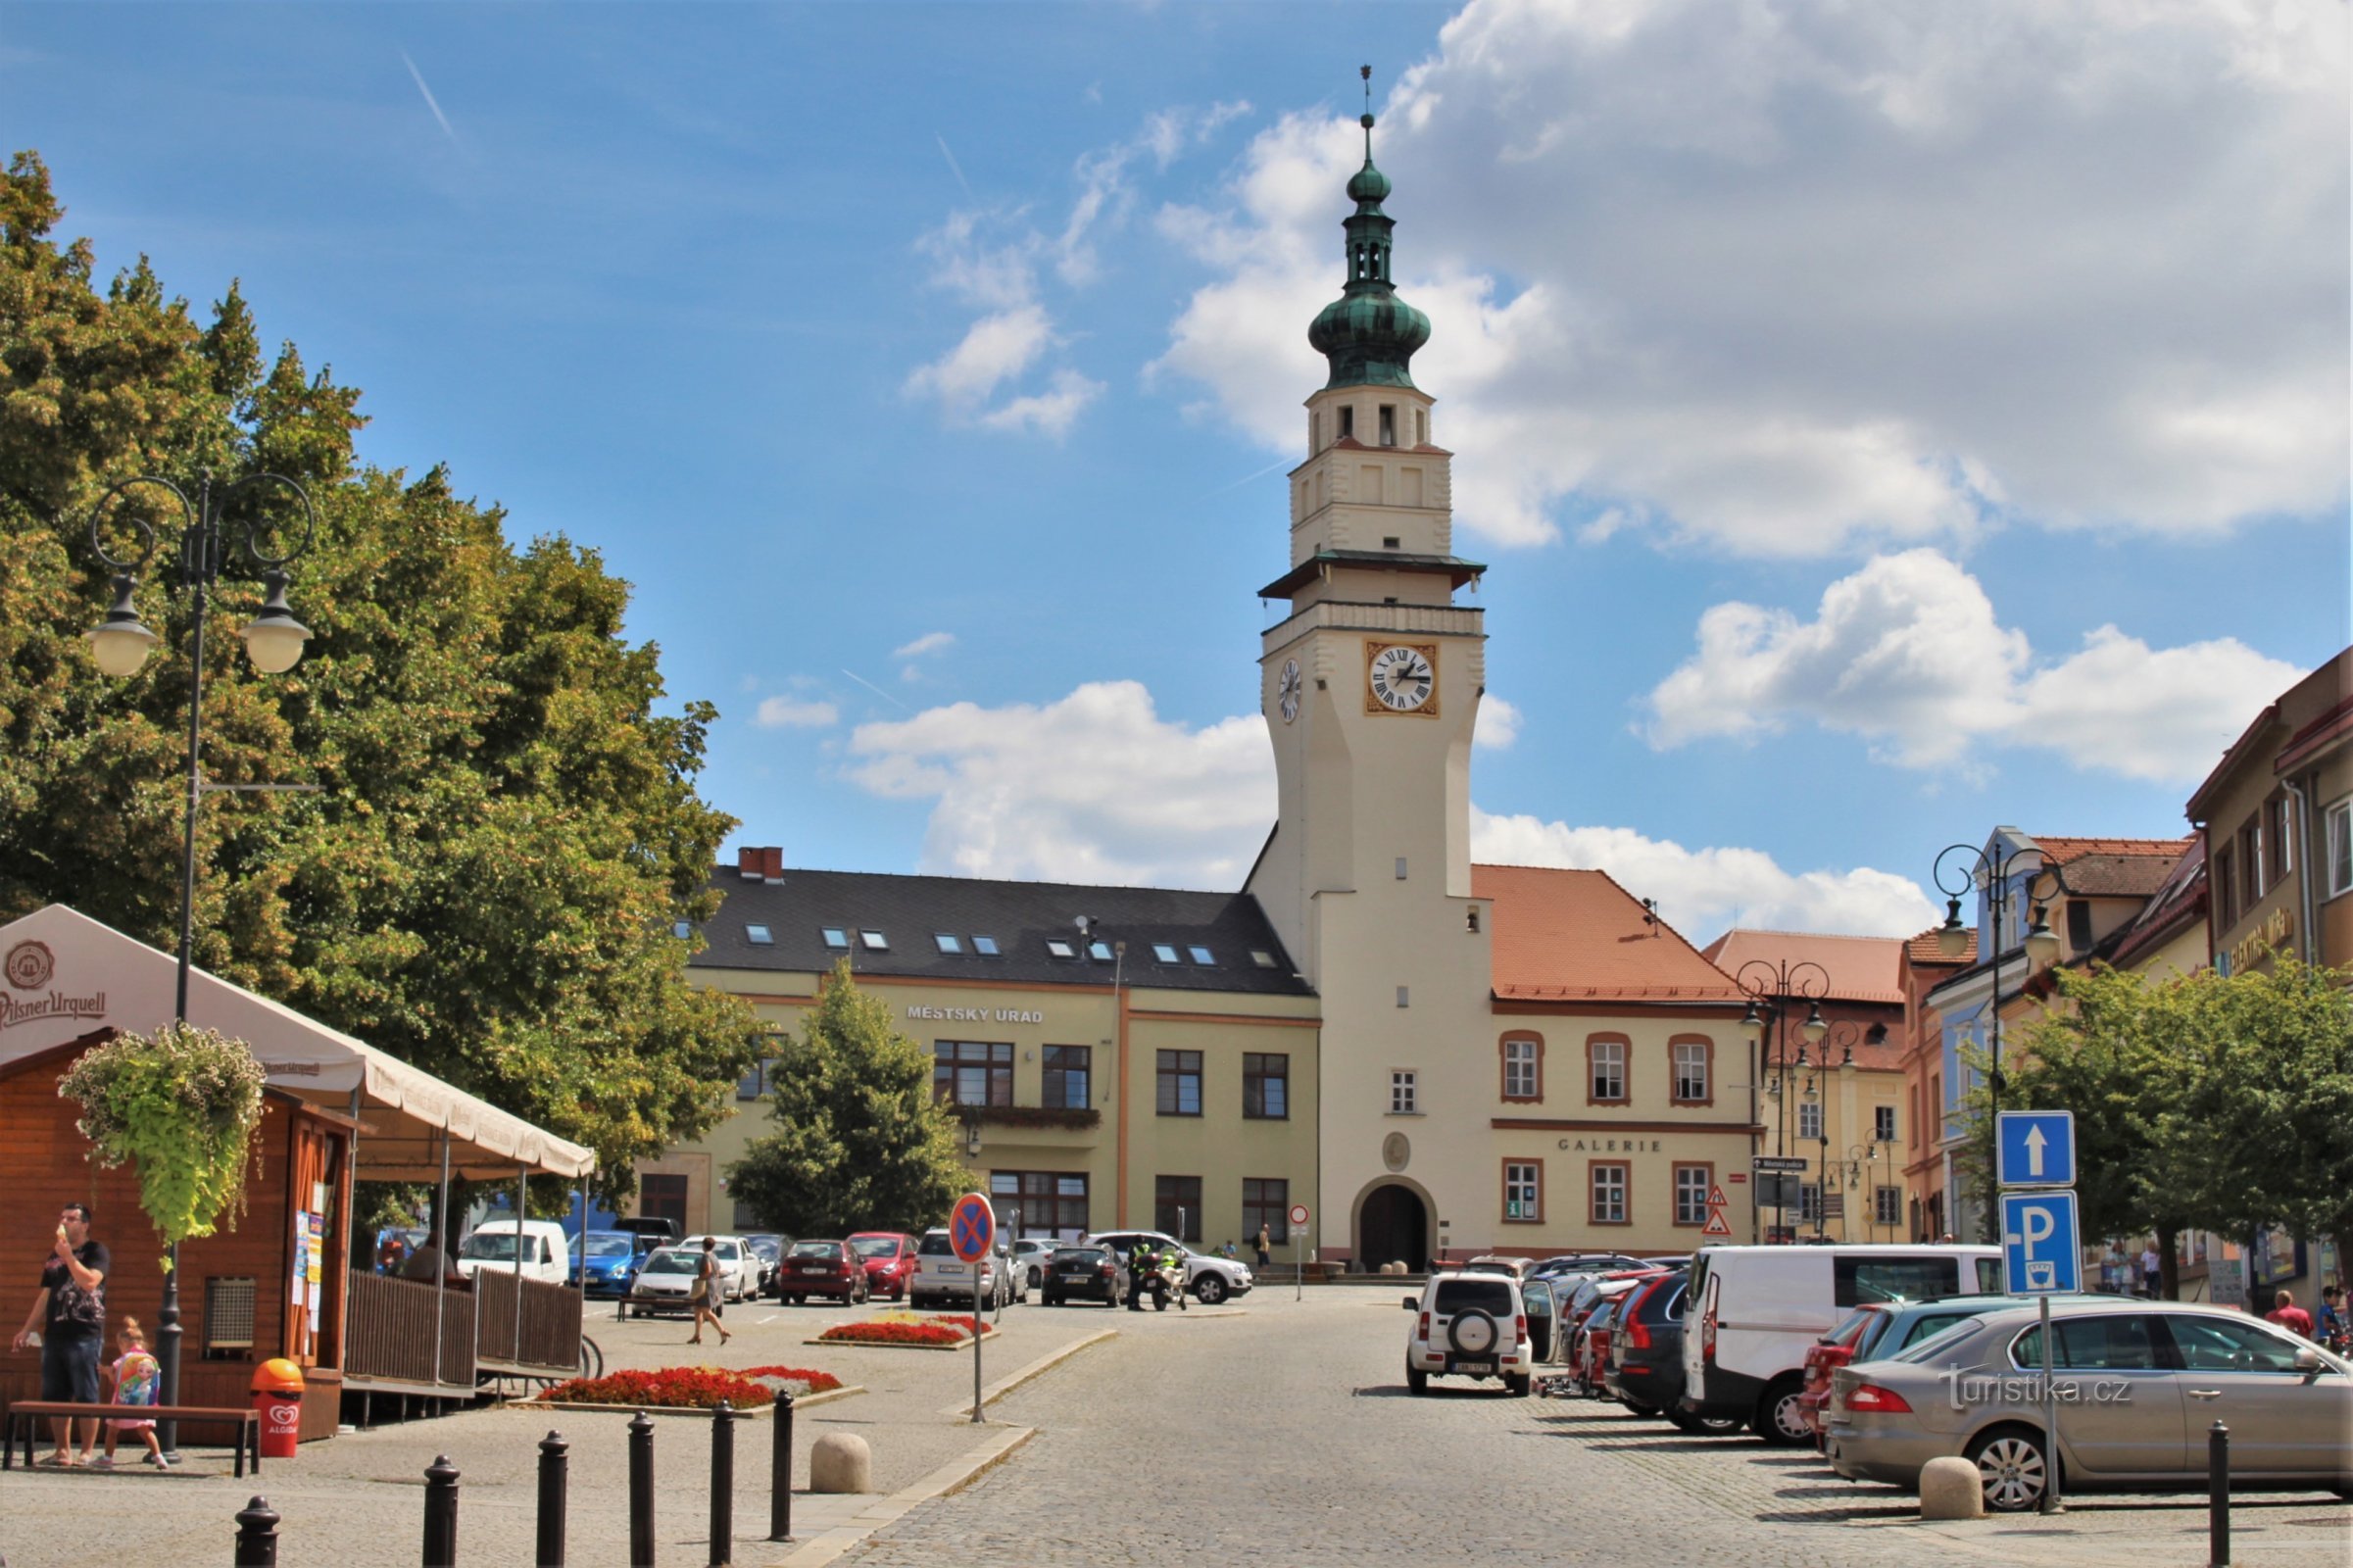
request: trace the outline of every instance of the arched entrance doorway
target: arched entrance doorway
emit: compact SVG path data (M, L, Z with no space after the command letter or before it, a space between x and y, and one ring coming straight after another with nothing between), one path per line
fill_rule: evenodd
M1365 1270L1377 1270L1384 1262L1403 1262L1410 1271L1422 1271L1431 1257L1427 1210L1420 1196L1407 1186L1394 1182L1381 1185L1366 1194L1359 1208L1356 1258Z

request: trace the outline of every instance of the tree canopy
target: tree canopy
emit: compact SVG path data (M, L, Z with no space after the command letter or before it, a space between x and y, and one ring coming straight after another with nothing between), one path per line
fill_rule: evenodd
M842 1236L859 1228L918 1232L942 1223L967 1177L956 1156L956 1128L948 1107L933 1101L931 1057L919 1044L893 1029L887 1006L856 986L847 958L836 967L799 1036L786 1040L770 1073L772 1131L755 1140L727 1173L733 1198L750 1205L762 1224L799 1236Z
M415 477L359 462L360 394L284 344L272 359L233 280L203 322L140 262L98 287L89 243L55 237L63 213L38 156L21 153L0 181L0 919L59 901L167 950L176 945L189 667L188 603L164 570L149 569L136 601L163 651L126 681L98 675L81 642L108 603L86 531L92 503L116 479L160 473L192 492L198 474L284 473L307 487L319 518L315 545L293 565L295 613L317 634L300 665L277 677L253 673L232 635L207 637L203 766L212 781L317 784L320 794L212 794L200 813L195 960L597 1151L606 1191L628 1186L633 1160L713 1125L758 1048L758 1024L741 1001L688 984L677 925L714 912L708 873L732 820L695 793L712 706L667 703L656 647L622 635L629 586L559 532L512 545L501 510L461 496L441 466ZM261 588L230 571L214 604L233 623L260 603Z

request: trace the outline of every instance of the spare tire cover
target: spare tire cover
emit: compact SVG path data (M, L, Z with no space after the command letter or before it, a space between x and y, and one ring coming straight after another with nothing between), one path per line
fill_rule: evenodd
M1493 1316L1481 1309L1471 1308L1457 1314L1449 1321L1448 1339L1458 1352L1469 1355L1484 1355L1495 1349L1499 1338L1498 1326Z

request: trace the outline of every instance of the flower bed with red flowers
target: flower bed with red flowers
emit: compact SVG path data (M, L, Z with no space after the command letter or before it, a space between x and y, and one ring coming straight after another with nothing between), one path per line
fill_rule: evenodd
M739 1410L773 1403L773 1391L751 1375L709 1367L673 1367L669 1368L622 1370L594 1379L572 1379L550 1388L542 1396L543 1402L712 1409L723 1399Z
M817 1336L820 1342L937 1348L961 1346L972 1338L971 1328L951 1321L873 1321L836 1325ZM962 1319L961 1324L969 1325L970 1319Z
M967 1337L979 1330L980 1326L974 1317L967 1315L933 1314L923 1321L952 1327Z
M817 1370L771 1365L746 1368L743 1375L768 1383L799 1386L796 1396L830 1392L843 1386L838 1378L829 1373Z

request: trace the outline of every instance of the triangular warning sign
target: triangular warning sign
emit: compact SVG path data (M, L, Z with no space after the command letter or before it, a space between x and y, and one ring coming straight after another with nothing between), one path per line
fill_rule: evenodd
M1706 1200L1707 1205L1714 1208L1721 1208L1727 1205L1728 1200L1721 1185L1712 1185Z
M1705 1225L1702 1230L1703 1236L1718 1237L1729 1237L1733 1234L1722 1208L1711 1208Z

